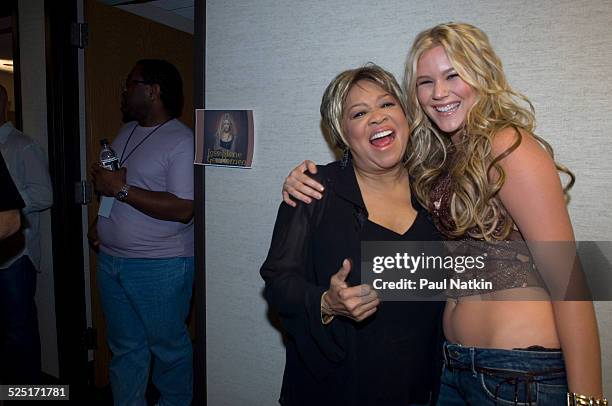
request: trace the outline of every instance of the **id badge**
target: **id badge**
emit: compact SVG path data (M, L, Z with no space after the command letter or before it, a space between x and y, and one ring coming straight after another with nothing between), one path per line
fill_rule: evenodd
M102 196L99 208L98 215L107 218L109 218L111 213L112 208L115 201L115 197Z

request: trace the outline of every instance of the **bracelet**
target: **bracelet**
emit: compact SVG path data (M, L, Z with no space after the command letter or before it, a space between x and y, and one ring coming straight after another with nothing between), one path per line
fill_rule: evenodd
M324 299L328 292L329 291L325 291L321 296L321 300L320 304L321 310L321 320L322 324L327 325L334 319L334 316L331 309L328 307Z
M591 406L608 406L608 401L605 397L603 398L599 398L589 397L572 392L568 392L567 397L567 406L582 406L586 405Z

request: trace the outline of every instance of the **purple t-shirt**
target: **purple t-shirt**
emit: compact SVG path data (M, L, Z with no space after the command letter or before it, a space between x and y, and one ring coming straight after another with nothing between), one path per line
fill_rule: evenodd
M127 181L129 185L152 191L163 191L171 193L180 198L193 200L193 173L194 143L192 130L174 118L158 129L140 144L156 127L142 127L133 122L124 125L111 145L120 158L123 154L123 166L127 168ZM98 216L98 230L101 251L110 255L127 258L165 258L193 256L194 249L193 236L193 221L187 224L173 221L158 220L143 213L126 203L115 200L109 218ZM133 129L134 131L128 145L125 145Z

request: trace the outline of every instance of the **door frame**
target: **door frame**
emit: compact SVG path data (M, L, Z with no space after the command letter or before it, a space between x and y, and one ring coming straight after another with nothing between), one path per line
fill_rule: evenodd
M196 312L196 339L194 345L194 396L193 401L194 405L207 405L206 328L206 295L205 228L205 201L204 197L205 183L205 167L201 165L194 165L194 211L195 275L194 296ZM194 0L194 87L194 108L205 108L205 84L206 18L206 0Z
M71 44L71 25L77 22L77 0L62 1L62 7L58 7L56 1L44 0L45 26L48 143L49 147L49 165L53 188L54 204L51 211L55 303L59 372L60 383L70 385L71 400L84 399L88 383L88 363L85 333L87 329L84 269L83 240L81 206L75 202L75 184L81 180L80 126L79 113L78 48Z
M74 202L74 185L81 180L80 124L79 119L79 103L78 48L71 44L71 24L78 21L77 0L66 0L60 9L55 0L45 0L47 87L47 103L50 171L54 189L54 205L52 209L52 228L55 301L60 381L71 386L71 399L82 399L85 395L88 383L88 354L84 337L87 327L86 317L83 240L81 206ZM195 258L196 270L194 297L197 308L196 317L196 340L194 346L194 405L207 405L206 346L205 215L204 191L205 168L194 164L194 186ZM194 54L194 106L204 109L206 0L194 0L194 39L196 48Z

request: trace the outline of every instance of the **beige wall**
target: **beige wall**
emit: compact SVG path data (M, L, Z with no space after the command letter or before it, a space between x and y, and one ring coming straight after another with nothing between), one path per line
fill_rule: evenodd
M280 197L281 182L291 168L306 157L325 164L333 157L320 133L318 108L325 85L340 71L372 60L400 76L408 48L418 32L437 23L451 21L471 22L486 31L503 61L511 83L530 97L537 111L539 133L555 146L558 159L570 167L577 176L570 211L578 240L611 240L612 164L612 114L610 70L612 63L612 2L605 0L486 1L440 0L436 2L391 0L375 3L366 0L292 1L233 1L211 0L207 2L206 107L216 109L255 109L256 143L253 170L244 170L210 167L206 168L206 231L208 364L207 368L209 405L273 405L278 397L284 363L284 349L279 332L269 324L258 270L266 255ZM612 394L612 302L597 304L603 348L605 389Z

